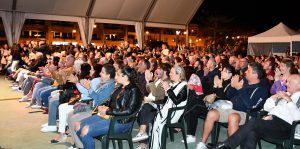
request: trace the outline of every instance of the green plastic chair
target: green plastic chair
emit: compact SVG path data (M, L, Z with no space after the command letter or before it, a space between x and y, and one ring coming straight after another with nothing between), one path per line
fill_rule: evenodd
M115 141L119 142L118 143L119 148L122 149L123 147L122 140L127 140L129 144L129 148L132 149L133 149L132 135L132 131L134 123L136 119L136 116L139 111L138 109L137 111L136 111L130 115L124 116L117 116L113 117L110 123L109 129L107 135L104 135L96 137L96 139L100 140L102 144L102 149L109 149L109 141L112 140L113 146L114 149L116 148ZM116 134L114 133L115 123L120 120L124 120L125 119L132 119L131 126L129 130L125 133L120 134Z
M213 144L214 144L218 143L219 133L220 135L220 130L221 126L226 127L224 128L228 128L228 123L216 122L215 121L214 127L212 131L212 139L211 139ZM246 120L245 124L250 118L250 114L254 112L257 112L263 108L261 107L256 107L258 108L248 109L247 112L246 116Z
M299 139L295 139L295 133L296 127L299 123L300 125L300 120L296 121L293 121L290 136L285 139L278 139L268 138L264 137L260 139L263 140L265 141L276 145L276 149L293 149L293 145L300 145L300 141ZM259 113L259 117L261 118L267 115L269 113L266 111L260 111ZM262 149L260 140L258 142L259 149Z
M184 117L184 115L187 105L186 105L182 107L169 108L165 126L163 127L162 134L162 149L166 149L166 139L168 135L167 133L167 129L169 129L170 138L171 142L174 142L174 128L180 128L182 133L182 135L184 142L185 148L188 149L186 138L186 125ZM184 112L180 118L177 123L171 123L172 113L180 110L184 110Z

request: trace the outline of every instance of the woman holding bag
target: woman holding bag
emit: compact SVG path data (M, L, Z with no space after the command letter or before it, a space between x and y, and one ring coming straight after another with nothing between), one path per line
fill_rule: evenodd
M83 148L83 145L76 133L75 130L75 123L76 123L92 115L92 108L97 108L97 105L99 105L106 101L109 98L115 87L115 70L112 64L104 64L101 70L100 65L96 65L94 68L96 74L94 74L94 79L90 81L86 79L80 81L80 83L77 83L77 87L80 92L85 94L92 98L92 99L91 103L87 105L92 105L92 107L83 107L79 105L85 105L81 103L77 104L76 103L74 107L81 107L81 111L80 108L74 108L74 110L70 112L69 112L67 121L70 131L70 133L75 143L71 148Z
M95 147L94 137L107 134L109 126L111 120L110 116L122 116L129 115L139 110L143 99L142 94L139 88L136 83L136 71L129 67L124 67L118 71L115 78L117 83L121 84L113 93L108 101L104 104L98 107L98 114L87 118L76 124L76 128L75 129L82 142L85 149L94 149ZM132 119L127 119L129 120L120 121L116 123L115 128L115 133L120 133L128 131L132 124Z

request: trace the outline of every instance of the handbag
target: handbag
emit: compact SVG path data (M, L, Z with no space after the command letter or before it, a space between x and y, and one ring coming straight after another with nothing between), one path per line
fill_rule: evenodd
M72 96L68 102L68 105L75 105L75 103L77 103L80 99L80 95L79 94L77 95Z
M209 103L213 103L215 100L217 96L215 95L217 94L209 94L211 95L207 95L202 99L205 101Z
M73 113L75 114L80 112L84 112L88 111L92 109L92 102L88 103L90 104L79 102L77 102L73 107Z
M100 115L100 113L98 113L98 106L94 107L94 109L92 111L92 115L95 115L96 114L103 119L108 119L112 117L111 115Z

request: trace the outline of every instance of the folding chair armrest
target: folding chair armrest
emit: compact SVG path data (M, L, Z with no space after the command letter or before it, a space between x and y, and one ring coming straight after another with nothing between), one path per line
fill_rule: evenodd
M184 106L182 107L176 107L168 109L168 115L167 116L168 118L171 117L171 114L176 111L179 110L183 110L187 107Z
M299 123L300 125L300 120L296 120L298 121L293 121L292 126L292 127L296 127Z
M246 120L247 122L250 118L251 113L256 112L259 117L259 111L263 108L259 107L254 107L256 108L248 109L247 110L246 114L247 112L246 116Z
M268 115L268 111L263 110L259 110L261 111L258 111L258 116L259 118L263 118L263 117Z
M295 134L297 125L299 125L300 124L300 120L296 120L298 121L293 121L292 126L292 130L291 130L293 137L294 135Z
M169 121L171 121L171 117L173 112L180 110L185 110L186 108L186 106L181 106L183 107L176 107L168 109L168 114L166 119L166 123L168 124L172 123Z
M133 118L135 118L137 114L139 111L138 109L137 111L136 111L133 113L129 115L119 116L115 116L111 118L111 121L109 125L109 132L107 133L111 134L114 134L114 130L115 124L118 120L123 120Z
M295 141L295 140L294 136L295 138L296 127L299 123L300 125L300 120L296 120L298 121L293 121L292 126L291 132L290 135L290 145L293 145Z
M206 109L208 108L204 105L197 104L192 107L193 108L187 109L187 110L184 114L186 115L187 114L191 111L195 109L196 108L206 108Z

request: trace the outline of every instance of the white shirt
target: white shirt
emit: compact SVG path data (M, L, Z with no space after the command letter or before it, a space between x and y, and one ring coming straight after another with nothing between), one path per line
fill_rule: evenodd
M288 102L285 100L280 100L276 106L275 104L276 100L275 100L271 97L267 99L266 103L264 105L264 110L269 112L269 115L274 115L292 125L293 121L300 120L300 109L298 108L297 108L296 104L300 96L300 92L296 92L291 96L292 102Z

